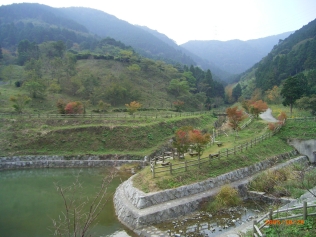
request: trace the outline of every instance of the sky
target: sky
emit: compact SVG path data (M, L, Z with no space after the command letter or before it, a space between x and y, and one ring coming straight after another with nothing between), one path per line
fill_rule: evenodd
M1 5L8 5L14 3L29 2L42 4L57 8L74 6L79 7L87 7L103 11L129 23L148 27L166 35L178 44L182 44L191 40L219 40L224 41L236 39L244 40L255 39L297 30L316 18L316 0L193 0L91 0L87 1L77 0L49 0L27 1L1 0Z

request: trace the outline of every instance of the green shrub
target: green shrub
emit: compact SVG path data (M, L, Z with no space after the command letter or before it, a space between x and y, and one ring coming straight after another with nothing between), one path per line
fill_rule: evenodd
M211 212L216 212L222 209L229 207L236 206L241 203L242 200L241 199L238 193L238 191L229 185L228 184L223 186L222 186L218 194L215 196L215 200L210 202L207 207L207 210Z

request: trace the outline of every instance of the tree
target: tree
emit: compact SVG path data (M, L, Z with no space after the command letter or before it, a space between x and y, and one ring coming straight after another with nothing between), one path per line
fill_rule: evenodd
M239 125L240 123L245 117L242 110L238 110L238 108L236 105L235 107L227 108L226 111L229 123L229 127L230 125L237 135L237 133L240 128Z
M59 99L56 104L58 111L60 114L66 114L65 108L67 104L64 100L60 99Z
M74 102L70 102L66 105L65 109L65 113L68 114L83 114L84 110L84 107L82 103L78 101Z
M188 136L189 136L189 140L191 144L192 144L195 151L198 152L199 159L206 146L210 141L210 134L207 133L203 134L202 133L200 130L194 129L192 130L190 130Z
M184 105L184 102L179 100L175 101L174 100L173 104L175 107L177 112L181 112L182 109Z
M82 237L91 236L91 228L96 221L98 217L104 209L104 207L108 199L107 194L108 188L113 179L117 175L117 170L113 167L108 174L108 175L104 177L94 197L90 200L87 198L82 196L82 192L83 186L79 179L80 172L77 176L75 180L70 186L65 186L65 187L58 183L54 183L57 191L60 195L63 201L64 205L64 210L58 218L52 220L53 224L53 228L54 236L78 236Z
M168 90L177 97L183 94L187 94L189 91L189 84L186 80L182 81L179 79L172 79L169 84Z
M300 108L303 109L308 110L310 111L312 115L316 115L316 95L311 95L313 96L307 97L306 96L301 98L296 101L296 105Z
M290 77L285 80L282 88L281 93L283 100L282 104L285 106L290 106L290 112L292 116L292 109L295 102L297 100L307 93L307 81L306 77L302 74L299 75L294 77Z
M190 131L193 129L191 126L184 126L186 127L182 127L175 132L175 137L173 143L173 145L177 150L178 155L179 159L182 155L184 158L184 154L188 149L190 145L189 132Z
M98 104L99 111L102 112L107 112L108 110L111 106L110 104L105 102L101 100L100 100Z
M277 104L281 103L282 97L280 94L281 89L279 88L281 87L275 86L273 88L268 90L265 92L268 102L272 103Z
M31 99L31 98L25 95L21 95L19 94L16 96L12 96L10 97L10 101L14 102L13 106L15 110L19 113L23 113L22 112L25 106Z
M232 92L232 96L235 100L236 102L238 99L242 94L242 90L240 85L239 83L233 88Z
M259 101L252 102L250 105L250 113L253 114L257 119L259 115L259 114L267 110L268 108L267 103L266 103L261 100L257 100Z
M45 85L35 80L30 80L32 81L28 81L23 84L23 89L24 87L26 91L27 90L32 98L36 98L43 97L46 89Z
M138 109L141 108L142 105L138 102L137 101L134 101L130 102L130 104L125 104L126 107L128 112L129 112L130 115L132 115L136 112L137 112Z

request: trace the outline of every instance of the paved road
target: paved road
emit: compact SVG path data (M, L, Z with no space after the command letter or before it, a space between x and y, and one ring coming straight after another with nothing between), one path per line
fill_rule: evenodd
M269 107L267 110L259 115L259 117L263 119L264 120L268 121L269 122L276 122L279 121L272 116L272 111Z

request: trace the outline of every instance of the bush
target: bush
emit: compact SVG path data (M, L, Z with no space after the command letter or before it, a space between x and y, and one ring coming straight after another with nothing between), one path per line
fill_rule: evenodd
M84 111L84 107L82 103L77 101L78 102L70 102L66 105L65 109L65 113L68 114L83 114Z
M208 207L207 208L208 211L216 212L221 210L222 209L230 207L239 205L241 202L242 201L238 193L238 191L229 185L228 184L223 186L222 186L219 192L215 197L215 200L209 203Z

